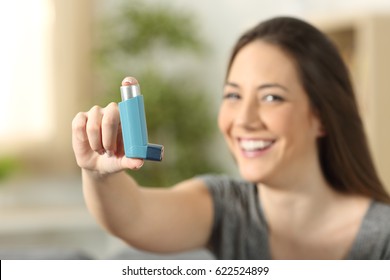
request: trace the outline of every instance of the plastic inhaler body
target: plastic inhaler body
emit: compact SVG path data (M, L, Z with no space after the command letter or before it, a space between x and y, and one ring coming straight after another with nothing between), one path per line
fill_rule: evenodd
M133 84L128 86L120 86L122 102L119 103L119 108L121 123L125 155L129 158L138 158L155 161L161 161L163 157L163 145L152 144L148 143L148 137L144 106L144 99L140 92L139 84Z

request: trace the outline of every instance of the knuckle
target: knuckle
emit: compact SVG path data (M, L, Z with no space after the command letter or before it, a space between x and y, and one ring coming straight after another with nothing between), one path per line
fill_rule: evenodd
M106 109L107 109L103 117L102 122L102 126L115 128L119 123L119 111L112 107L110 108L107 107Z
M112 128L116 127L118 123L118 118L116 116L108 114L109 115L105 115L102 121L102 126Z
M111 109L116 109L118 106L116 102L111 102L105 107Z
M98 124L94 123L88 123L87 128L87 133L96 133L100 132L100 126Z
M94 105L89 111L89 113L96 113L100 111L101 111L101 107L97 105Z
M72 128L73 130L77 130L84 129L85 128L86 120L85 116L83 112L78 112L74 118L73 117L72 124Z

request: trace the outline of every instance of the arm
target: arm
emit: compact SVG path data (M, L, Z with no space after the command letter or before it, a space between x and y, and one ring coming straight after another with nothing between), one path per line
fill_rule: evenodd
M139 159L129 159L124 156L122 138L119 123L119 111L116 103L111 103L106 108L94 107L89 111L77 114L72 123L72 142L77 162L82 169L83 189L86 202L88 209L101 225L110 232L132 245L141 249L159 252L170 252L186 250L206 245L211 229L212 219L212 208L211 197L202 181L195 179L189 180L167 189L140 187L135 180L123 170L128 169L136 170L142 166L143 161Z

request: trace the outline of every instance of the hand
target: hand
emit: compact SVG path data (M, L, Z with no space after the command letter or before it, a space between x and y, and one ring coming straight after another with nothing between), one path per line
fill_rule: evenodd
M121 129L118 105L114 102L109 104L104 108L97 106L92 107L88 112L81 112L76 115L72 122L72 143L77 163L81 168L97 172L102 175L114 173L126 169L140 169L144 163L143 159L132 159L125 157Z

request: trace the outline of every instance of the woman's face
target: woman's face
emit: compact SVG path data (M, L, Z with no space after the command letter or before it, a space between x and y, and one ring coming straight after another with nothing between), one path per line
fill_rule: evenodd
M277 46L258 40L247 45L240 50L233 61L224 89L223 101L219 113L219 127L238 164L240 172L243 178L253 182L274 183L289 182L307 171L309 166L318 162L316 140L321 134L321 126L320 122L310 107L308 97L302 86L293 60Z

